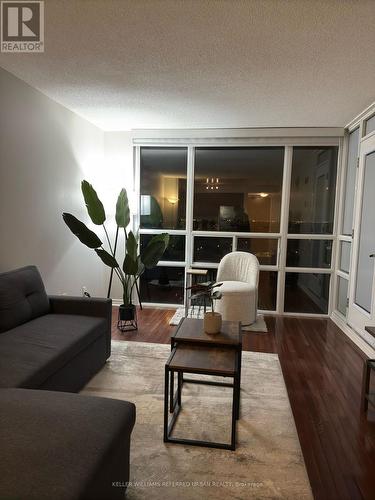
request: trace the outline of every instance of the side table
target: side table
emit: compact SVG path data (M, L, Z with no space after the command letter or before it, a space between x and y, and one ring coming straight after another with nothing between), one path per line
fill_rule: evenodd
M236 448L236 422L238 418L237 412L240 387L240 372L235 351L232 349L218 348L212 347L192 346L181 344L173 348L170 356L165 366L164 421L164 442L169 442L179 444L200 446L233 450ZM231 439L230 443L216 442L192 439L177 438L171 436L175 424L182 406L182 393L183 377L184 373L199 374L229 377L233 378L233 383L227 385L233 388L231 426ZM173 376L176 372L178 375L178 381L176 394L170 393L170 375ZM169 419L169 401L172 398L171 419ZM211 385L223 385L212 381Z

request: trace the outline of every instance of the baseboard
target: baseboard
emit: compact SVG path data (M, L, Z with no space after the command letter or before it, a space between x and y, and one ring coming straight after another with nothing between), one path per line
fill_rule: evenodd
M142 303L142 307L145 309L149 308L168 309L176 309L184 306L181 304L166 304L146 303ZM115 307L119 307L123 302L119 299L112 299L112 305ZM138 304L134 304L137 305L138 307Z
M351 341L370 359L375 359L375 350L356 332L352 328L334 311L331 316L332 321L336 324Z

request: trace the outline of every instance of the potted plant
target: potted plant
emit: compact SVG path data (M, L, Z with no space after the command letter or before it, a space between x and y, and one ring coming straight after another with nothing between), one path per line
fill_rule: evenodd
M203 298L206 306L206 300L211 307L211 311L205 312L204 317L204 331L209 334L216 334L221 331L222 321L222 317L220 313L214 311L214 304L216 300L220 300L223 294L218 290L214 290L214 289L222 286L222 283L216 283L211 281L209 282L201 283L194 285L190 288L192 292L191 300Z
M123 303L120 307L119 318L124 321L132 321L135 317L135 306L132 301L133 291L138 279L146 269L150 269L156 266L169 244L169 235L165 233L154 236L139 254L137 239L133 232L126 229L130 222L130 214L126 189L122 189L117 199L115 217L117 227L116 242L112 244L105 224L106 216L104 207L92 185L85 180L80 184L85 204L91 221L98 226L102 226L107 244L107 249L103 248L103 243L99 236L73 215L69 213L63 213L63 219L73 234L87 247L93 249L105 265L111 268L121 282L123 290ZM125 257L121 267L116 259L117 236L122 229L124 233L124 241Z

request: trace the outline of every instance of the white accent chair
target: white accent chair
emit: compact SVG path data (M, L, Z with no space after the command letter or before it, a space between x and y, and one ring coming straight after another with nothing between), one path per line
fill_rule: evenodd
M240 321L242 325L249 325L255 322L257 317L258 293L259 271L259 263L255 255L245 252L232 252L223 257L219 265L217 276L217 282L224 284L219 289L222 293L222 299L215 302L215 311L221 313L223 320Z

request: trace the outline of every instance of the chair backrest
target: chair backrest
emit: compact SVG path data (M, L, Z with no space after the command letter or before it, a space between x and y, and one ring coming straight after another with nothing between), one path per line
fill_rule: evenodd
M223 257L223 258L220 262L217 275L217 281L239 281L251 284L256 287L258 286L259 276L259 262L255 255L245 252L231 252Z

